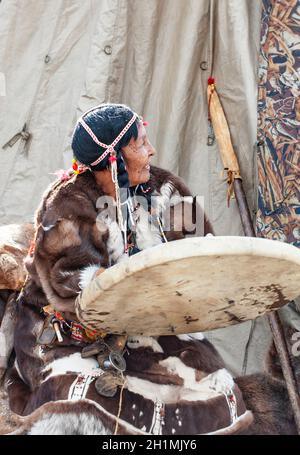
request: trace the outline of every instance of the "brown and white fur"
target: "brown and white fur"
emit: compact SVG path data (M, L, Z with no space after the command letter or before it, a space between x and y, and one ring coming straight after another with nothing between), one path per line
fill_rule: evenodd
M74 302L79 291L90 282L97 267L107 267L121 260L124 252L117 225L101 215L97 209L97 199L103 194L89 173L78 177L67 183L57 183L48 190L37 213L36 220L36 246L34 254L26 258L30 278L24 290L18 310L18 317L14 346L16 356L14 365L7 374L6 383L11 409L14 413L13 421L18 427L14 434L105 434L114 432L119 399L105 398L96 393L94 382L90 384L85 398L75 401L68 400L70 388L79 374L92 372L97 366L95 359L82 359L80 353L81 345L66 338L61 346L55 345L50 348L39 346L36 341L44 321L41 308L49 303L68 318L75 319ZM149 337L136 337L128 340L126 358L127 363L126 378L123 394L123 406L118 425L120 434L134 434L162 431L162 427L151 427L151 419L155 419L155 406L162 402L166 404L166 428L170 435L191 434L213 432L225 426L228 419L228 408L223 394L224 390L233 388L238 398L238 415L244 416L249 432L258 431L266 433L280 432L294 434L293 421L288 411L287 416L277 415L277 409L285 404L286 392L283 385L275 383L271 377L238 378L235 384L218 354L211 344L201 336L185 335L155 338ZM191 195L181 180L169 173L157 168L152 168L150 182L160 198L159 203L163 208L174 193L178 196ZM139 247L147 248L157 244L158 240L157 232L140 231ZM172 230L165 233L168 240L184 238L185 232ZM254 412L254 422L251 427L251 414L247 414L246 408ZM205 222L205 233L209 232L209 222ZM217 414L211 411L216 405L219 409ZM174 416L174 422L167 415ZM243 402L240 389L245 397Z

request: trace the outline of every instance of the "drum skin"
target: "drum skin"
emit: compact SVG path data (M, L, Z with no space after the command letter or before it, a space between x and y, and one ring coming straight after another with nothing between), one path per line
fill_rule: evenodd
M198 238L192 237L163 244L143 251L108 269L91 282L82 292L76 300L76 313L81 322L96 330L119 334L155 336L188 333L211 330L254 319L270 311L278 309L300 294L300 252L296 247L277 241L265 239L245 237L220 237L208 236Z

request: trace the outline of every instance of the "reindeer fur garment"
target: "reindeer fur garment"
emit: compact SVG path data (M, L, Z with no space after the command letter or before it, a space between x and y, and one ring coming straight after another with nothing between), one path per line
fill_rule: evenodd
M90 383L86 396L75 403L70 401L69 394L71 387L79 374L89 374L98 365L95 358L82 359L80 352L83 344L66 337L61 345L41 346L37 345L37 337L44 323L41 307L50 304L65 315L66 319L75 320L74 306L75 298L82 288L91 278L97 267L108 267L121 260L124 253L120 230L115 222L101 215L101 210L97 210L97 199L104 194L96 183L92 173L88 172L74 177L69 182L55 182L47 192L37 212L35 247L34 253L25 260L30 275L20 303L15 339L16 361L8 376L7 388L12 410L22 416L29 416L23 427L25 433L69 434L75 414L87 420L87 428L78 431L84 434L106 434L114 431L118 409L120 390L114 398L105 398L97 394L94 382ZM222 431L235 431L251 422L251 414L245 408L240 392L214 348L201 334L152 338L148 337L135 337L128 340L125 357L127 365L119 425L120 432L128 434L143 433L186 434ZM163 211L171 195L183 196L191 194L180 179L161 169L152 166L150 184L159 198L158 203ZM140 249L151 247L162 240L158 232L137 231L137 241ZM229 390L234 390L237 401L236 418L233 423L225 394ZM184 238L185 232L172 230L164 233L168 240ZM55 413L59 427L52 430L51 418ZM99 427L93 428L96 421Z
M116 222L101 215L104 209L97 209L97 202L98 198L105 195L96 182L92 173L88 172L72 178L69 182L57 182L47 191L37 212L36 221L36 229L35 250L34 255L26 258L26 265L30 275L30 281L25 290L24 297L29 299L33 305L42 306L50 303L58 310L69 312L74 312L74 301L82 286L86 285L97 268L102 267L106 268L121 260L124 250L120 230ZM191 194L183 182L177 177L168 172L152 166L150 184L154 188L153 195L161 196L157 199L161 209L165 208L170 198L176 196L187 196ZM159 233L152 230L140 232L138 223L137 234L137 241L139 249L143 249L153 246L162 241ZM183 232L172 230L164 233L169 241L185 237ZM147 219L141 215L141 220ZM205 227L209 230L207 222Z

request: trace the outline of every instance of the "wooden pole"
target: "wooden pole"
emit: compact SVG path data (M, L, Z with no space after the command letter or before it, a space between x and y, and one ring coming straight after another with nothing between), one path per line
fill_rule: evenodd
M228 201L234 191L237 202L245 236L256 237L249 208L244 190L238 162L237 158L232 145L230 134L226 118L215 87L213 79L210 78L207 91L208 99L208 106L209 112L224 168L228 174L229 193L228 194ZM297 431L300 435L300 400L295 379L291 365L283 330L279 316L276 311L267 315L276 348L279 358L289 397L294 415Z

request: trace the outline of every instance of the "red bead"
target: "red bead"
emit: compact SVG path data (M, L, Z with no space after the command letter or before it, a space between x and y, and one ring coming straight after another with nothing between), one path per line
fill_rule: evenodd
M215 83L215 79L211 77L209 77L208 80L208 85L213 85Z

